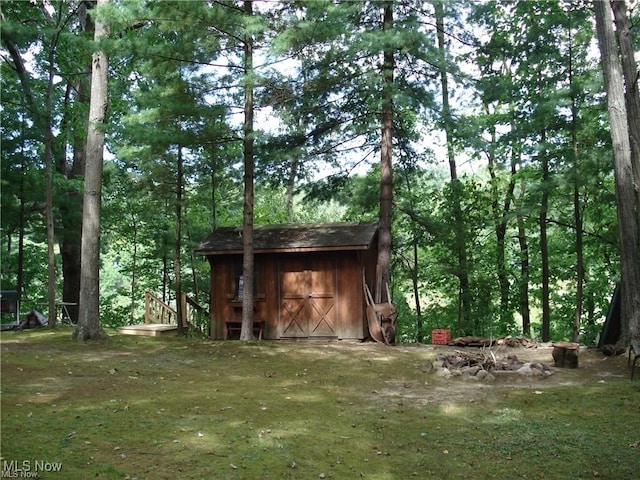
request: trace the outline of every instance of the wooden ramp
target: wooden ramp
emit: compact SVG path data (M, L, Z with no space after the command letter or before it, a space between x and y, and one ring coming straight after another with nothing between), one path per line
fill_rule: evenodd
M129 335L154 336L159 336L173 334L175 335L178 326L174 324L151 324L140 324L120 327L117 329L119 333Z

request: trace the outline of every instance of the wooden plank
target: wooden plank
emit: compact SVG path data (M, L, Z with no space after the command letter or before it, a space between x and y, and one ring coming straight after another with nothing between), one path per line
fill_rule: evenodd
M316 257L311 259L308 274L310 277L309 283L310 289L307 296L307 312L310 337L338 337L338 333L337 329L338 323L336 300L337 296L337 263L335 257L323 258Z
M163 324L141 324L137 325L133 325L120 327L117 329L119 333L128 335L151 336L159 336L174 333L177 329L177 325Z
M229 339L229 333L234 332L240 334L242 327L242 321L225 321L225 332L224 339L227 340ZM263 321L253 321L253 331L256 336L257 340L262 340L263 337L264 323Z
M361 276L361 266L358 262L358 256L352 253L349 253L338 256L336 298L336 313L338 333L338 338L347 339L362 339L366 337L368 329L366 325L367 322Z

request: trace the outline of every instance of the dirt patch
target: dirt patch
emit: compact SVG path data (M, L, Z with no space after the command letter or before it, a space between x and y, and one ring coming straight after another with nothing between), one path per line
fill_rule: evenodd
M403 350L408 353L418 350L424 361L420 366L421 374L414 382L405 377L386 380L386 388L376 390L371 394L389 405L450 405L468 402L477 402L488 396L514 388L531 389L534 394L556 387L585 386L603 383L612 378L626 378L629 374L625 355L612 357L604 356L597 348L580 347L578 369L556 368L552 356L553 346L549 344L542 344L535 348L499 346L487 348L421 345L385 347L389 349ZM446 378L438 375L432 365L438 356L458 353L492 355L499 361L515 356L522 363L535 363L547 365L553 374L536 376L530 375L521 375L514 371L493 372L494 380L484 381L473 376L463 375ZM357 351L369 349L365 344L352 347Z
M273 354L290 354L295 351L301 354L323 357L365 358L372 369L382 368L387 364L403 359L408 368L397 371L397 376L384 378L383 385L374 386L367 396L369 400L374 400L381 408L394 409L408 407L422 407L437 404L441 407L477 402L487 397L515 388L531 389L533 394L557 387L586 386L606 382L612 378L623 379L629 376L625 355L613 356L604 356L598 349L584 346L579 349L579 364L577 369L556 368L552 354L553 346L550 342L532 347L497 345L490 347L466 347L443 345L399 344L391 347L371 342L336 342L296 344L275 342L273 346ZM544 376L525 376L506 371L497 373L493 381L487 382L463 375L450 378L439 377L431 365L438 355L453 354L457 352L493 355L499 361L513 355L522 363L537 363L547 365L553 374Z
M622 355L614 357L604 356L597 348L581 347L579 353L579 363L577 369L559 368L555 367L552 352L554 347L550 344L542 344L536 348L516 348L501 346L494 348L469 348L463 349L452 347L443 347L437 346L423 347L427 350L431 350L433 358L439 353L450 353L470 351L475 352L481 352L487 355L491 353L498 359L505 359L511 356L516 356L518 360L525 363L534 362L548 365L553 370L553 375L545 378L536 378L528 379L534 383L552 386L557 386L571 384L587 384L610 376L623 377L629 375L626 363L626 356Z

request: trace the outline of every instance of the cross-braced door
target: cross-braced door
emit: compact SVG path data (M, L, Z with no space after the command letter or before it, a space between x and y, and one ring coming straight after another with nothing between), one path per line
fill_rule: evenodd
M283 338L330 337L339 336L338 327L338 318L336 306L336 263L334 259L311 258L284 262L281 271L281 321Z
M308 283L307 272L303 263L297 262L291 262L286 264L281 274L281 306L280 310L282 330L281 336L289 338L309 337L309 330L306 312L306 300L308 288Z

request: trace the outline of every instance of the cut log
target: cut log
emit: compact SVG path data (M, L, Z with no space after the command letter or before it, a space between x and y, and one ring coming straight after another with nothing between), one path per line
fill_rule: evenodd
M552 354L555 366L562 368L578 368L578 364L579 344L571 342L560 342L554 344Z
M462 337L458 337L453 339L449 342L449 345L457 346L470 347L487 347L491 346L495 343L495 339L491 339L487 338L472 336L466 336Z
M497 344L515 348L519 347L530 348L536 348L540 345L534 340L526 337L514 337L508 336L503 338L497 339Z

